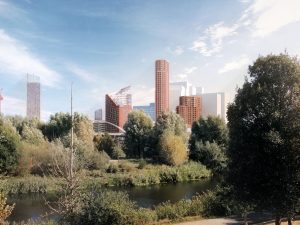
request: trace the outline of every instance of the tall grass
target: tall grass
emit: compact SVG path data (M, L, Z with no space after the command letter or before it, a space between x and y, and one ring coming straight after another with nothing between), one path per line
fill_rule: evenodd
M12 194L19 194L38 193L46 193L56 191L58 190L60 185L62 181L60 179L56 179L44 177L34 176L28 176L24 177L13 177L0 179L0 190L4 191L5 193Z

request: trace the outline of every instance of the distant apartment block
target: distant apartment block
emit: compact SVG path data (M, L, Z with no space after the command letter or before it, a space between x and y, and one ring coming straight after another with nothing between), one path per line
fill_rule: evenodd
M27 117L30 119L35 119L33 118L40 120L40 97L41 91L40 80L38 76L31 75L27 75Z
M202 115L203 117L212 116L218 116L224 120L225 121L227 121L226 115L227 113L227 108L228 100L225 92L219 92L217 93L204 93L200 95L202 98Z
M133 106L133 109L136 110L142 110L151 117L151 118L154 122L156 118L155 111L155 103L151 103L147 106Z
M191 128L193 122L199 119L201 115L201 97L199 96L181 96L179 99L179 104L176 108L176 112L182 117L188 128Z
M156 114L156 118L162 114L164 112L168 112L169 110L169 63L165 60L156 60L155 63L155 98Z
M106 125L105 121L101 121L97 120L99 121L94 121L93 124L93 128L94 132L98 133L102 133L106 132Z
M170 111L176 112L176 108L179 104L179 100L180 96L188 96L195 95L196 93L196 87L192 86L188 81L182 81L180 82L171 82L170 85L169 95L170 97Z
M94 119L97 120L102 120L102 109L97 109L94 114Z
M105 112L106 121L109 123L115 124L117 126L123 128L123 127L126 122L128 118L128 113L132 111L132 97L130 93L130 87L126 87L124 88L123 88L117 92L111 94L107 94L106 97L106 114ZM107 124L106 129L107 132L114 133L118 133L119 129L111 125Z

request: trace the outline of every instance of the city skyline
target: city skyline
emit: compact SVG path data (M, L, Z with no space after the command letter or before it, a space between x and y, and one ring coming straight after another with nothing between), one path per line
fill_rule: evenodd
M132 85L133 105L147 105L154 101L154 91L153 62L158 58L165 58L171 63L170 81L180 81L187 80L195 86L203 86L206 93L219 92L227 92L232 100L236 87L242 85L249 64L260 55L287 51L293 55L299 55L300 51L297 38L300 34L298 27L300 19L300 2L295 0L273 0L267 1L257 0L251 1L243 0L237 1L193 1L183 2L178 0L161 2L154 0L149 2L121 1L88 2L74 1L72 5L57 0L42 2L31 0L0 0L0 86L3 90L4 100L2 104L3 113L26 115L26 72L40 76L42 88L42 119L47 120L50 114L61 111L68 111L70 82L74 81L75 110L92 116L96 108L104 108L105 94L124 86Z

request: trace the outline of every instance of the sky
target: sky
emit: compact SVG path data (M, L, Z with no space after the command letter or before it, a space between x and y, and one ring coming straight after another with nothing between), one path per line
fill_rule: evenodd
M252 64L257 57L269 54L278 54L286 51L293 56L300 54L300 0L146 0L34 0L0 0L0 86L3 90L2 112L6 115L26 115L26 73L37 75L41 78L42 92L42 119L46 121L52 113L70 111L70 84L74 82L74 110L92 116L95 109L104 108L106 95L128 85L132 86L133 105L144 105L154 101L154 60L165 59L170 62L170 81L178 81L187 80L195 86L202 86L206 92L226 92L233 101L237 87L241 87L247 74L248 65Z

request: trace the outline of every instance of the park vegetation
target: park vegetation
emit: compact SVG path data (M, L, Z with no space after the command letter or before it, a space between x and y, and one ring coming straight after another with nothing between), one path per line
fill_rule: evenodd
M247 224L247 214L251 211L267 211L273 215L276 225L281 223L282 218L287 218L288 223L292 224L294 218L300 211L300 67L299 60L286 54L261 56L250 66L243 86L238 89L233 103L228 106L228 125L218 117L200 118L194 122L190 136L181 117L175 113L162 113L154 124L143 111L132 111L124 128L126 132L124 144L119 142L106 133L94 135L91 122L86 116L75 113L74 117L67 113L58 113L52 116L49 122L43 123L18 117L0 117L0 189L8 194L58 191L64 193L59 210L62 224L101 224L157 224L161 221L179 220L191 216L204 217L241 214ZM125 193L106 190L105 186L138 186L165 183L173 183L198 180L212 175L220 177L221 182L215 190L200 193L189 200L184 199L176 203L167 202L149 209L139 208ZM1 194L0 205L0 219L4 221L14 207L6 205L5 195ZM74 150L74 167L69 168L69 158L73 146ZM70 141L72 125L74 129L74 147ZM1 218L3 209L9 209L5 215ZM44 224L52 223L44 220Z

